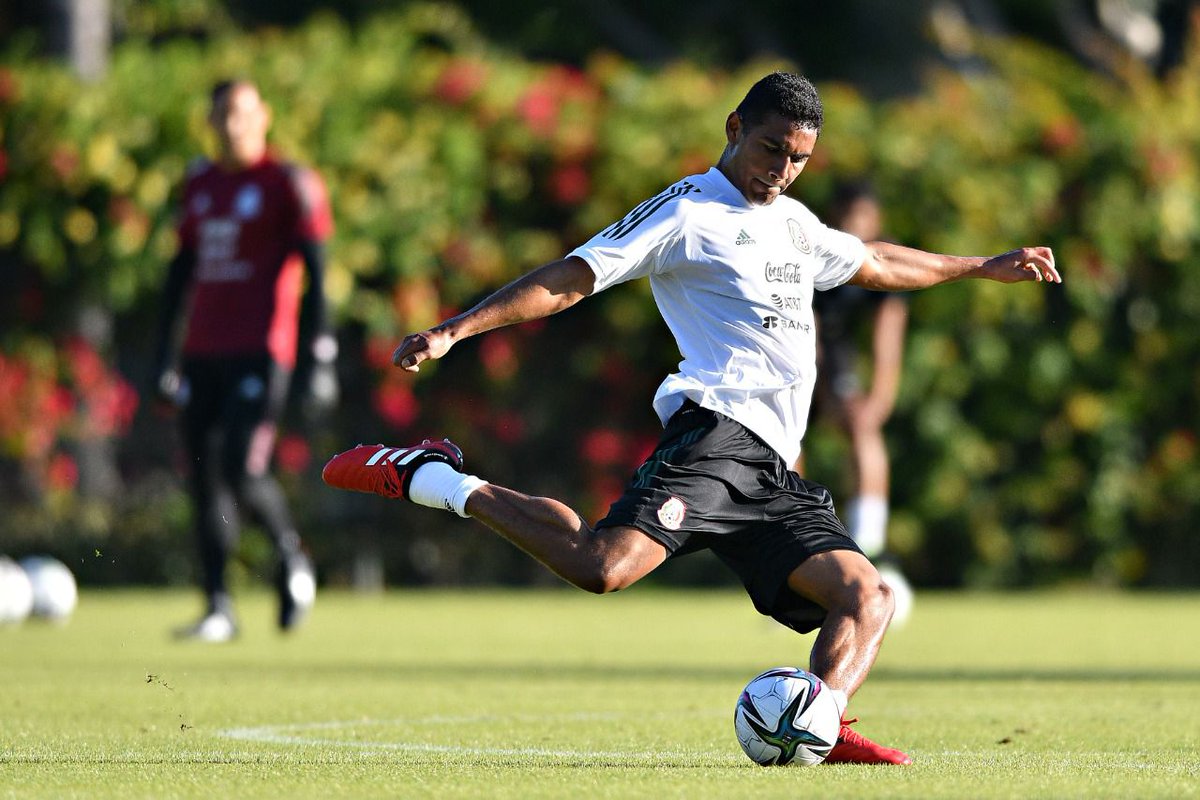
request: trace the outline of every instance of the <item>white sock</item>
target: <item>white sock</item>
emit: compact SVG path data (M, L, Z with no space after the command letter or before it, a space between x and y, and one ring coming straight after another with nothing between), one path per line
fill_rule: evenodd
M409 488L410 499L415 503L429 507L453 511L464 518L469 516L464 509L469 494L488 482L473 475L469 475L456 471L448 464L441 462L432 462L421 466L414 472Z
M850 536L869 558L874 558L883 552L886 542L889 507L886 497L874 495L861 495L854 498L850 504L849 514Z
M845 719L846 715L846 709L848 705L848 695L844 690L836 689L829 689L839 713L840 718Z

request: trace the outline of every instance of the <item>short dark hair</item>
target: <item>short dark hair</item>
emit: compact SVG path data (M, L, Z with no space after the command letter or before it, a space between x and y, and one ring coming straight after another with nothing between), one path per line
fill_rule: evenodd
M759 124L771 113L776 113L805 129L820 132L823 124L823 107L816 89L809 80L798 74L783 72L774 72L762 78L753 85L736 109L745 124L751 126Z
M830 202L831 210L839 216L845 213L856 202L863 199L879 202L878 193L872 181L868 178L859 177L840 181L835 185Z
M254 87L255 85L251 80L239 77L235 77L220 80L213 85L210 91L210 104L214 110L227 96L234 88L244 85Z

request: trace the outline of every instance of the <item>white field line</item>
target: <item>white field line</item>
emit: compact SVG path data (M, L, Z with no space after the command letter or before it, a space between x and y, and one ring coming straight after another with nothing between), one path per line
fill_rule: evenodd
M553 721L581 722L610 721L628 717L627 714L612 712L579 712L558 714L470 715L456 716L444 715L410 718L351 720L242 727L222 730L216 733L223 738L271 744L337 747L376 752L456 753L465 755L595 759L655 762L696 760L742 763L745 758L736 752L693 751L556 749L535 747L499 747L440 744L406 741L376 741L334 738L316 734L367 727L469 725L503 722L518 722L541 723ZM711 711L654 715L675 719L688 716L715 717Z
M631 714L620 712L576 712L552 714L463 715L433 715L421 717L347 720L240 727L216 731L217 736L238 741L283 745L331 747L361 750L365 753L396 752L626 761L657 763L702 761L721 765L746 764L746 759L736 750L602 750L524 747L478 746L407 741L376 741L336 737L336 732L369 728L472 725L519 722L532 723L613 721L630 718ZM1053 754L1052 761L1062 765L1095 763L1109 769L1180 772L1177 767L1147 762L1143 753L1102 751L1060 751ZM972 750L948 749L937 751L911 751L918 765L943 760L973 760L988 762L1013 758L1037 758L1038 754L1012 750ZM639 718L658 718L676 720L689 717L714 719L725 715L710 711L644 713ZM1182 765L1184 774L1199 774L1200 767L1193 763Z

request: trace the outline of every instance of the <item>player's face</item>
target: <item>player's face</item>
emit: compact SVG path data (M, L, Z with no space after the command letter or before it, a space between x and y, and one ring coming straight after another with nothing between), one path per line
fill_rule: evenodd
M759 124L747 125L735 111L728 117L726 125L727 147L718 166L734 186L739 189L750 203L756 205L768 205L783 193L804 168L815 147L819 132L800 127L792 121L774 113L767 115Z
M210 122L217 136L222 163L234 167L246 167L257 163L266 151L266 136L270 121L270 111L255 88L247 84L236 84L217 99L210 115Z
M879 238L882 228L882 214L878 203L872 197L859 197L848 206L843 217L835 223L835 227L852 234L865 241L872 241Z

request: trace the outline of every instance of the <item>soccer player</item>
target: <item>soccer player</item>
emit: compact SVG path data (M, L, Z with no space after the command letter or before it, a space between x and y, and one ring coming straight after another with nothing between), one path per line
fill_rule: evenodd
M852 284L843 285L814 295L818 345L817 411L828 411L850 439L855 490L847 506L846 521L851 537L867 557L875 560L884 555L887 535L890 471L883 428L892 412L898 390L908 313L906 295L874 291ZM872 187L867 182L850 182L837 186L831 209L831 226L865 241L879 240L882 230L882 209ZM865 388L859 376L859 361L868 355L859 351L858 335L864 324L870 328L870 383ZM894 566L876 563L885 579L900 597L912 594L902 574ZM904 604L898 602L893 624L901 623Z
M708 547L740 577L757 610L801 633L821 628L810 653L810 669L832 688L841 711L869 673L893 612L892 593L838 519L828 491L791 471L799 453L815 379L815 336L811 293L849 282L872 289L909 290L964 278L987 278L1003 282L1060 280L1050 248L1030 246L988 258L937 255L882 242L868 243L827 227L785 191L810 159L822 126L822 106L812 83L797 74L773 73L757 82L725 122L726 147L715 167L680 181L642 204L561 260L551 262L512 282L462 314L404 338L392 357L396 366L415 372L425 360L443 356L459 339L559 312L596 292L632 278L648 277L657 306L682 351L679 369L660 384L653 404L665 427L661 441L602 520L590 527L574 510L551 498L526 495L464 473L462 453L448 440L401 448L362 445L331 458L323 474L331 486L375 493L474 517L580 588L600 594L626 588L672 557ZM907 754L873 743L845 723L827 761L910 764Z
M212 91L209 121L217 136L218 159L193 163L183 191L178 252L170 265L163 293L155 388L165 402L181 406L206 610L198 622L178 631L180 636L208 642L228 641L238 633L225 575L226 567L238 540L240 509L247 509L270 534L277 554L278 627L293 629L311 606L315 590L314 576L280 486L270 471L277 428L299 352L312 360L310 389L316 389L318 401L332 402L337 392L332 366L337 342L327 330L323 298L324 242L331 232L332 221L324 186L314 171L277 159L267 148L271 111L252 82L240 80L219 83ZM175 367L176 332L186 317L180 368Z

